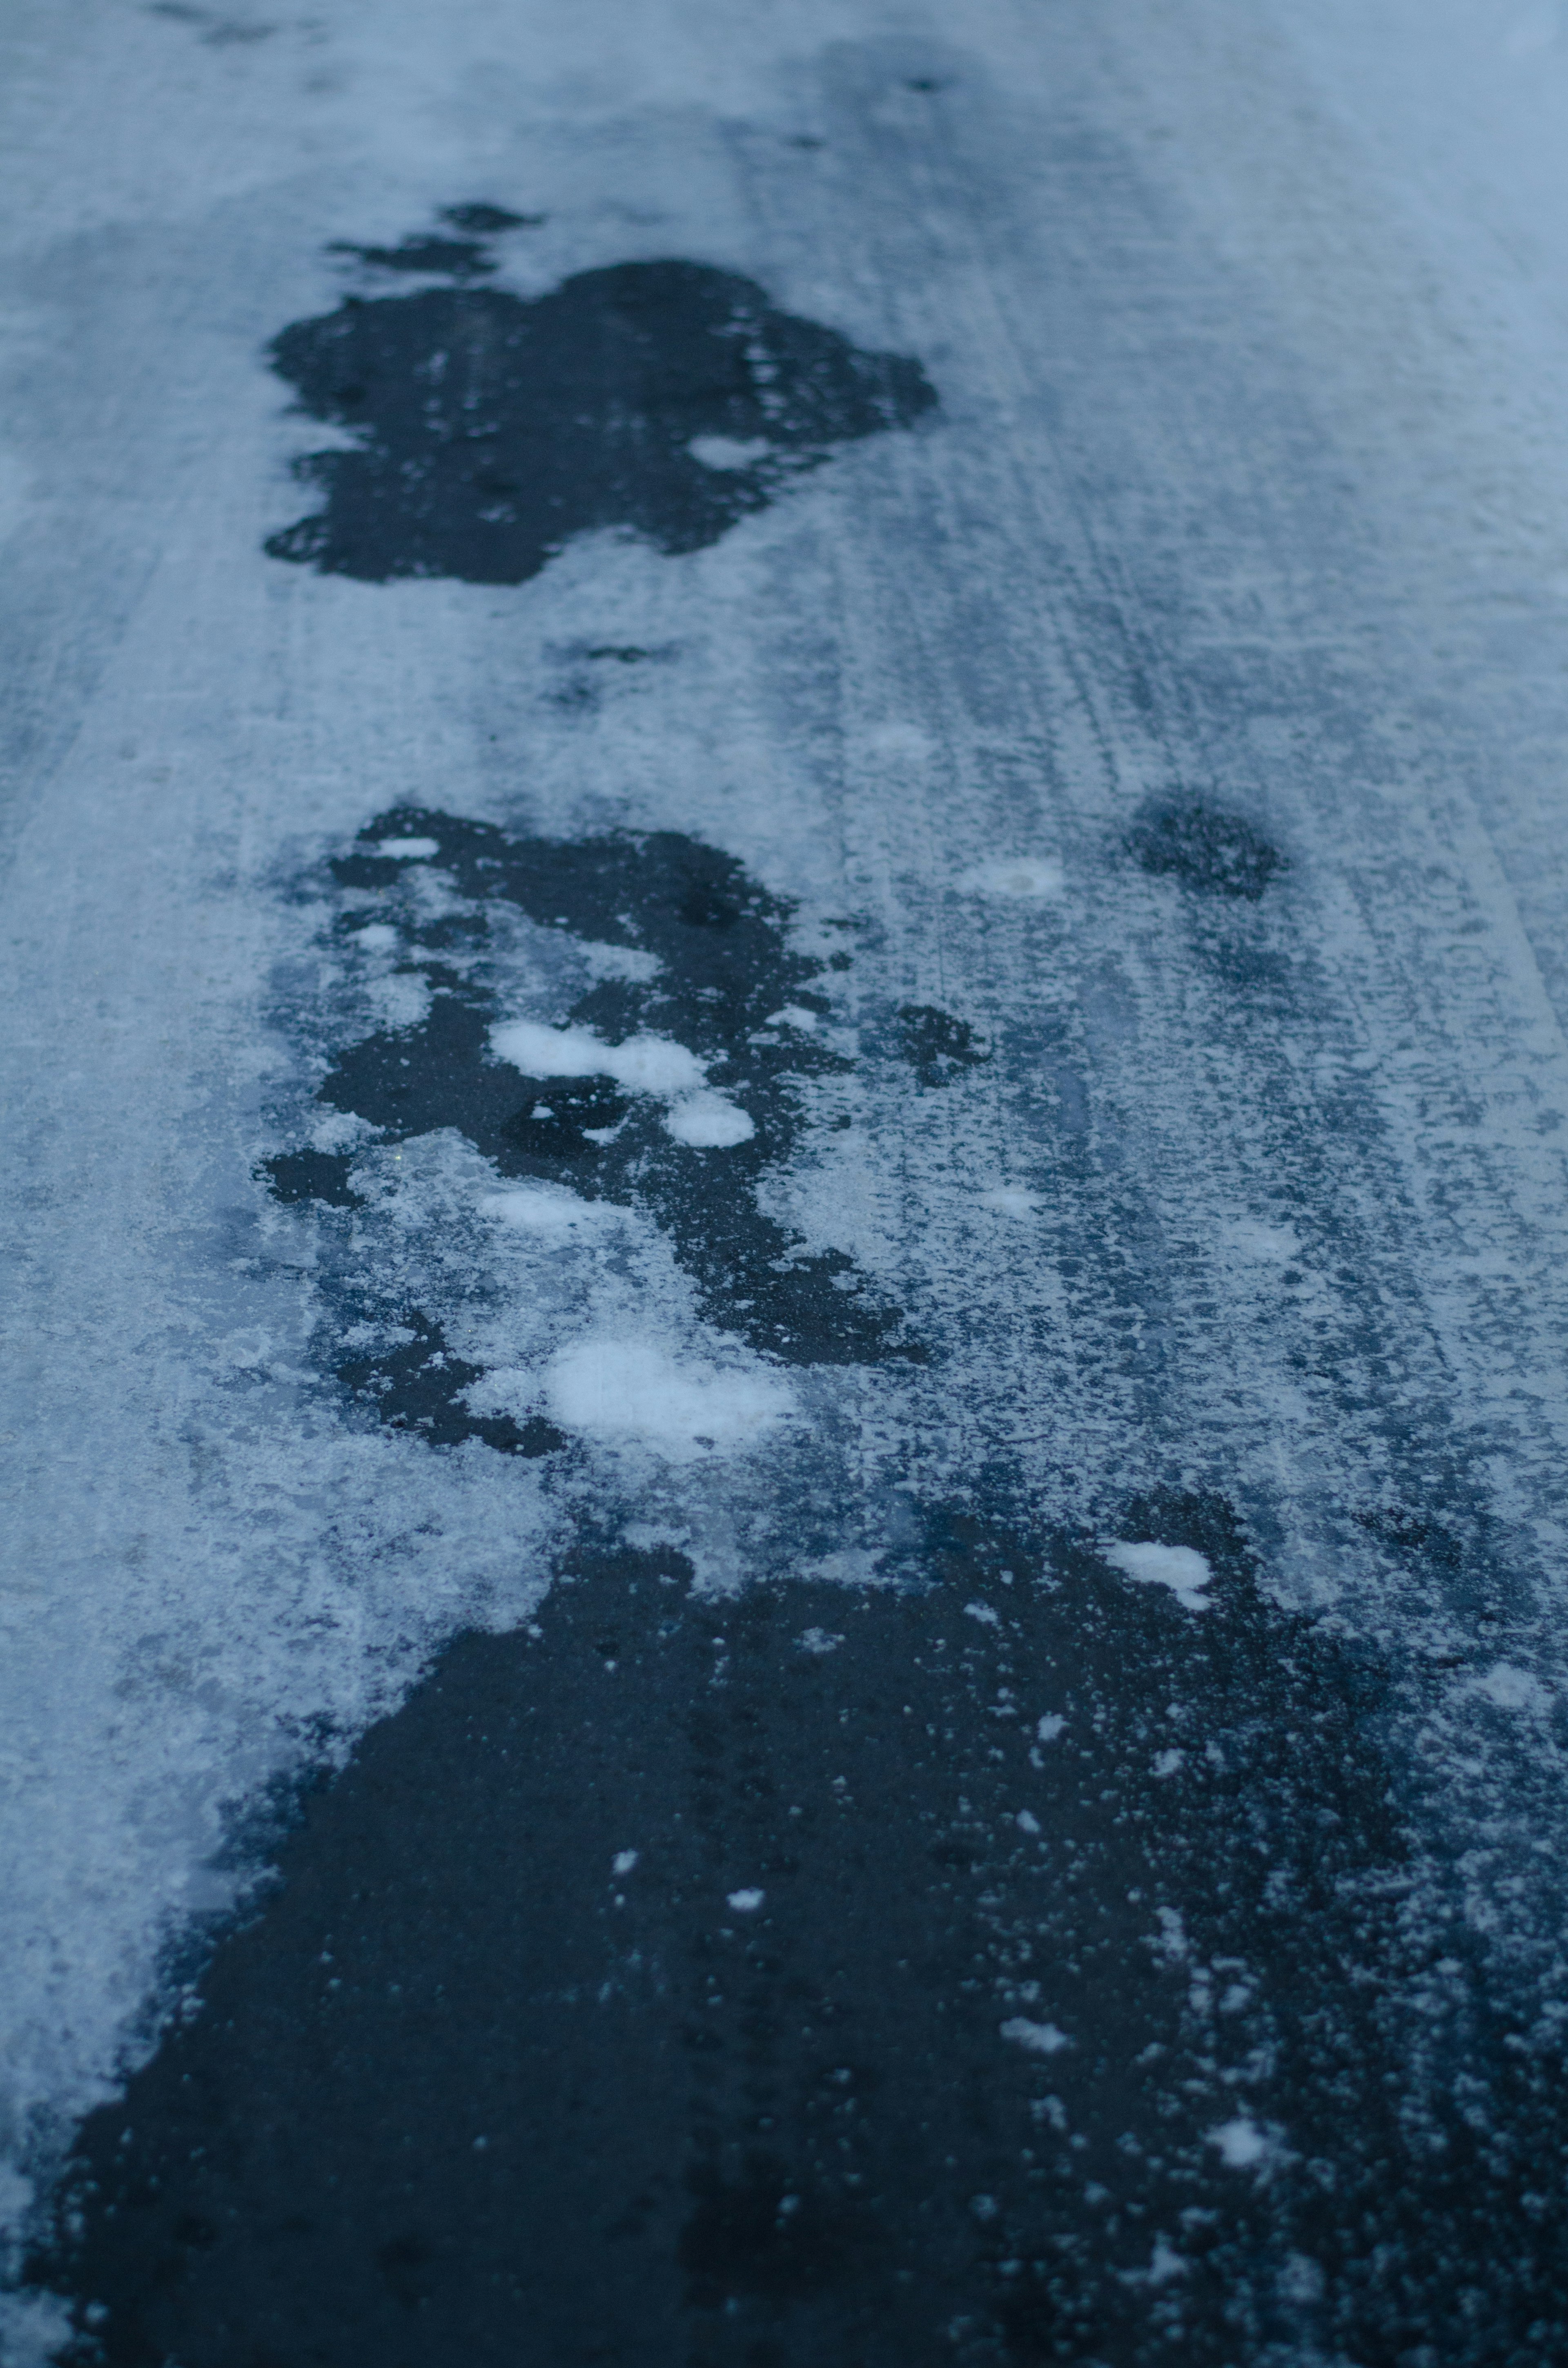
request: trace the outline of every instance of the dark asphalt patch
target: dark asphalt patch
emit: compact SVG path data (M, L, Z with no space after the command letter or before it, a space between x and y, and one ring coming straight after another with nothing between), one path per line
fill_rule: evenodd
M406 1309L392 1330L402 1337L381 1343L373 1353L348 1358L335 1365L335 1378L346 1390L367 1405L388 1428L408 1431L433 1446L451 1446L476 1438L497 1452L532 1458L555 1452L567 1445L565 1435L537 1412L519 1423L510 1416L488 1417L474 1414L465 1403L465 1393L483 1377L483 1368L451 1354L440 1327L420 1309Z
M1286 868L1286 858L1241 818L1196 802L1156 807L1144 815L1130 834L1129 846L1141 867L1151 874L1174 876L1193 888L1226 898L1258 902L1272 878Z
M540 226L549 219L544 212L517 213L489 202L468 202L440 209L440 218L452 227L467 234L483 236L498 234L512 229Z
M840 444L914 423L937 399L915 360L858 349L836 332L776 308L755 281L700 264L674 260L626 264L580 274L532 302L498 290L460 286L367 302L350 297L332 313L294 324L272 341L270 359L311 416L354 434L359 449L303 455L295 472L324 495L324 508L267 540L271 555L370 581L433 575L502 585L528 580L574 535L601 528L629 529L669 555L701 549L772 500L790 476L820 466ZM466 278L491 268L477 246L424 237L394 249L358 250L382 268L459 270Z
M980 1064L989 1058L988 1051L979 1042L970 1024L935 1007L907 1004L900 1008L899 1018L902 1052L922 1087L937 1087L950 1084L965 1070Z
M349 1182L352 1156L307 1149L275 1156L261 1163L259 1172L267 1177L268 1189L274 1198L284 1205L315 1201L326 1206L351 1207L362 1205L364 1197Z
M86 2358L114 2368L458 2368L526 2359L664 2368L862 2368L1305 2358L1508 2368L1568 2344L1561 2069L1480 2024L1473 1945L1412 1915L1414 1866L1378 1744L1381 1681L1327 1633L1271 1608L1222 1504L1170 1497L1123 1515L1122 1532L1196 1544L1214 1564L1210 1611L1111 1575L1086 1541L937 1517L916 1585L867 1593L808 1583L700 1600L676 1552L581 1549L529 1632L461 1637L332 1785L305 1794L256 1911L226 1934L153 2060L83 2128L35 2279L74 2298Z
M330 868L343 900L340 936L376 923L398 932L402 967L418 973L433 991L427 1018L416 1027L385 1029L339 1047L316 1092L320 1106L367 1121L392 1143L449 1127L464 1135L506 1178L536 1178L646 1211L664 1230L711 1322L786 1362L843 1364L922 1357L918 1345L901 1337L902 1311L880 1302L843 1252L812 1252L757 1205L758 1183L797 1155L808 1122L807 1094L850 1070L813 1025L833 1010L820 985L832 963L790 946L790 904L753 882L734 858L679 833L624 834L572 842L513 837L497 827L421 808L398 808L376 819ZM643 1032L672 1038L708 1064L711 1085L731 1093L756 1130L746 1142L704 1150L673 1139L655 1100L628 1092L610 1076L531 1079L490 1053L489 1029L517 1010L504 948L495 950L492 925L520 916L573 942L624 949L648 964L649 978L601 977L558 1016L613 1046ZM277 1198L352 1196L351 1159L301 1150L270 1162ZM437 917L420 911L418 866L381 850L398 839L433 843L429 865L449 892ZM359 1385L369 1405L386 1393L369 1377ZM379 1313L402 1325L414 1318L391 1307Z

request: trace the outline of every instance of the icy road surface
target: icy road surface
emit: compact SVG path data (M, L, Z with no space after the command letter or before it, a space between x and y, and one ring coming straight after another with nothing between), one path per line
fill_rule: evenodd
M0 27L0 440L7 1496L0 1689L2 2355L119 2368L1502 2368L1568 2359L1568 1956L1565 1952L1568 800L1568 15L1551 0L526 0L12 2Z

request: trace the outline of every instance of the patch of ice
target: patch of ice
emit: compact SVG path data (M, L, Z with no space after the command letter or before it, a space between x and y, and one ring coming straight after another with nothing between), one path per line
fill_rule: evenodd
M497 1056L530 1076L542 1078L608 1076L631 1091L668 1097L696 1092L706 1084L706 1065L683 1046L668 1039L649 1034L636 1036L618 1046L608 1045L587 1030L553 1028L525 1019L499 1024L491 1030L490 1043Z
M730 1148L753 1137L756 1126L749 1115L722 1094L710 1089L681 1097L672 1105L664 1121L667 1133L683 1144L699 1148Z
M1019 1829L1031 1836L1039 1835L1042 1829L1039 1820L1032 1813L1026 1809L1017 1813L1016 1823Z
M1173 2248L1164 2236L1158 2236L1155 2240L1149 2268L1146 2273L1148 2284L1157 2286L1188 2273L1188 2262Z
M1157 1755L1153 1764L1153 1772L1157 1779L1166 1779L1176 1774L1185 1763L1185 1753L1177 1748L1167 1748Z
M1047 1713L1039 1719L1036 1731L1038 1739L1042 1742L1052 1741L1062 1732L1066 1725L1065 1716L1056 1713Z
M1023 2017L1013 2017L1000 2025L1000 2035L1029 2052L1048 2055L1060 2052L1073 2045L1071 2038L1052 2023L1035 2021Z
M760 1366L701 1367L677 1360L647 1340L601 1337L579 1342L556 1357L545 1379L553 1416L564 1426L616 1446L643 1445L669 1461L691 1461L718 1451L742 1452L760 1442L767 1432L795 1411L795 1398L786 1384Z
M618 1876L623 1876L631 1873L639 1861L640 1852L634 1849L628 1849L616 1853L612 1861L612 1873Z
M994 1609L978 1602L970 1602L963 1607L965 1614L988 1626L1000 1626L1000 1617Z
M825 1631L819 1626L812 1626L804 1631L797 1640L800 1649L820 1656L834 1652L845 1640L842 1634Z
M1268 2141L1264 2133L1246 2116L1238 2116L1207 2133L1208 2143L1217 2147L1225 2165L1234 2169L1253 2168L1262 2161L1268 2152Z
M1019 857L990 860L971 868L961 876L957 885L963 891L996 898L1014 900L1038 900L1060 895L1065 882L1061 859L1051 857Z
M432 837L404 837L381 839L374 843L376 854L402 860L415 861L429 860L439 854L439 842Z
M687 449L702 466L717 471L735 472L746 469L767 457L772 448L765 438L735 438L718 434L702 434L689 439Z
M399 930L389 925L377 923L369 925L353 933L353 941L367 951L378 952L394 949L399 943Z
M754 1913L763 1906L766 1895L763 1889L747 1887L727 1894L727 1904L731 1909L738 1913Z
M769 1027L784 1025L809 1031L816 1029L819 1024L818 1015L801 1007L789 1005L767 1016L764 1024Z
M1143 1542L1119 1542L1103 1548L1105 1560L1134 1580L1165 1586L1189 1612L1201 1612L1212 1608L1205 1593L1213 1574L1208 1559L1191 1548Z

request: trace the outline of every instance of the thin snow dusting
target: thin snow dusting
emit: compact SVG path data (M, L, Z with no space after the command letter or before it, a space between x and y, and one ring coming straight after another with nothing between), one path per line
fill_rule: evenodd
M1060 859L1050 856L1022 856L990 860L972 866L962 874L958 883L961 891L994 899L1029 902L1059 897L1064 887L1064 868Z
M1233 1846L1226 1948L1199 1869L1137 1875L1114 1909L1171 2015L1160 2044L1201 2066L1183 2179L1280 2161L1267 2069L1302 2003L1269 2019L1324 1917L1400 1895L1374 1986L1381 2079L1418 2138L1502 2159L1519 2102L1560 2028L1568 1437L1568 992L1562 843L1564 45L1557 10L1114 0L1097 11L963 11L927 39L860 0L818 0L783 30L759 12L317 6L304 20L220 40L213 11L99 10L87 45L34 6L0 35L0 240L7 663L4 1254L15 1334L0 1369L10 1567L0 1588L0 1864L11 1945L0 2007L0 2205L15 2231L87 2111L152 2051L200 1939L253 1879L256 1808L387 1721L453 1636L515 1636L586 1556L683 1602L837 1587L787 1616L779 1666L824 1688L851 1665L864 1603L917 1606L910 1662L1015 1651L1021 1612L1075 1587L1096 1669L1147 1680L1114 1765L1173 1854L1311 1746L1334 1799L1298 1861ZM303 430L266 340L404 299L506 321L656 268L829 342L850 400L921 387L845 436L808 409L778 443L775 381L710 375L665 438L681 506L590 504L510 570L412 550L377 578L347 541L271 556ZM954 1864L999 1858L1061 1899L1095 1707L1061 1640L971 1705L1006 1781ZM528 220L484 289L431 263L443 208ZM1095 2053L1074 1997L999 2029L1062 2083ZM312 465L369 462L333 378L309 428ZM0 2351L41 2362L62 2334L52 2304L7 2300ZM442 440L490 537L526 492ZM1121 2266L1179 2300L1189 2279L1147 2217ZM593 1885L631 1871L631 1812L583 1855ZM917 1690L889 1665L864 1696L892 1724ZM1315 1694L1300 1671L1343 1635L1350 1672ZM1484 2059L1462 2125L1442 2122L1466 2051ZM1040 1946L982 1907L974 1952ZM698 324L726 370L745 349L720 310ZM1088 2075L1072 2119L1115 2148ZM965 2003L993 2056L1002 1993Z

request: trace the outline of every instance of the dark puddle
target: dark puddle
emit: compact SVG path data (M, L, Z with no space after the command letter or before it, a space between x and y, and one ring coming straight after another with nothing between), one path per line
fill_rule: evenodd
M1286 858L1241 818L1197 802L1155 807L1143 816L1130 834L1129 846L1141 868L1151 874L1173 876L1199 891L1226 898L1257 902L1273 877L1286 868Z
M806 1090L849 1070L811 1025L832 1011L821 983L835 962L793 951L787 939L791 906L755 883L733 857L676 832L564 841L522 837L437 811L399 807L368 825L355 849L332 864L346 936L373 922L397 930L403 968L420 973L433 992L428 1016L419 1027L383 1030L338 1050L316 1093L319 1105L369 1121L389 1143L454 1128L509 1178L538 1178L646 1211L665 1231L710 1322L789 1363L862 1363L924 1355L902 1332L902 1311L879 1302L843 1252L810 1252L757 1205L758 1184L797 1155L806 1127ZM710 1084L732 1094L756 1128L748 1142L708 1150L678 1143L665 1131L663 1103L628 1092L609 1076L532 1080L490 1053L489 1029L517 1012L500 924L521 917L574 939L652 957L648 980L599 979L558 1016L614 1045L644 1031L672 1038L708 1063ZM390 1323L436 1345L418 1360L426 1386L444 1400L398 1422L439 1444L476 1436L496 1445L495 1426L467 1415L460 1395L478 1372L448 1357L431 1310L381 1305L350 1277L344 1284L345 1321ZM278 1154L264 1168L276 1199L347 1209L359 1204L351 1155L302 1149ZM392 1418L406 1402L408 1344L354 1360L352 1387L363 1404ZM419 865L380 852L383 840L428 841L448 898L437 918L420 912Z
M1161 1588L1115 1578L1085 1544L950 1516L933 1522L918 1586L872 1594L803 1584L699 1601L678 1553L581 1550L528 1634L462 1636L333 1784L305 1794L256 1913L221 1941L189 2013L118 2100L85 2123L34 2279L74 2298L88 2358L112 2368L472 2368L483 2362L621 2362L634 2368L890 2368L1020 2362L1505 2362L1564 2356L1563 2112L1554 2067L1469 2031L1467 2096L1447 2094L1441 2009L1421 2026L1429 2070L1414 2071L1411 1980L1438 1956L1465 1992L1463 1938L1417 1930L1377 1730L1378 1679L1324 1634L1267 1606L1223 1505L1168 1497L1122 1524L1210 1554L1215 1605L1195 1616Z
M309 415L354 434L359 449L304 455L295 470L324 496L324 508L268 540L271 555L368 580L436 575L499 585L527 581L574 535L597 529L629 529L668 554L699 550L772 500L789 475L821 465L839 444L914 423L937 399L915 360L859 350L835 331L777 309L756 281L692 261L628 263L577 275L538 300L466 284L368 301L350 297L332 313L291 324L272 342L270 359ZM495 268L477 240L415 235L395 248L346 248L382 269L450 274L464 283ZM447 210L453 229L489 232L504 210L465 206Z

